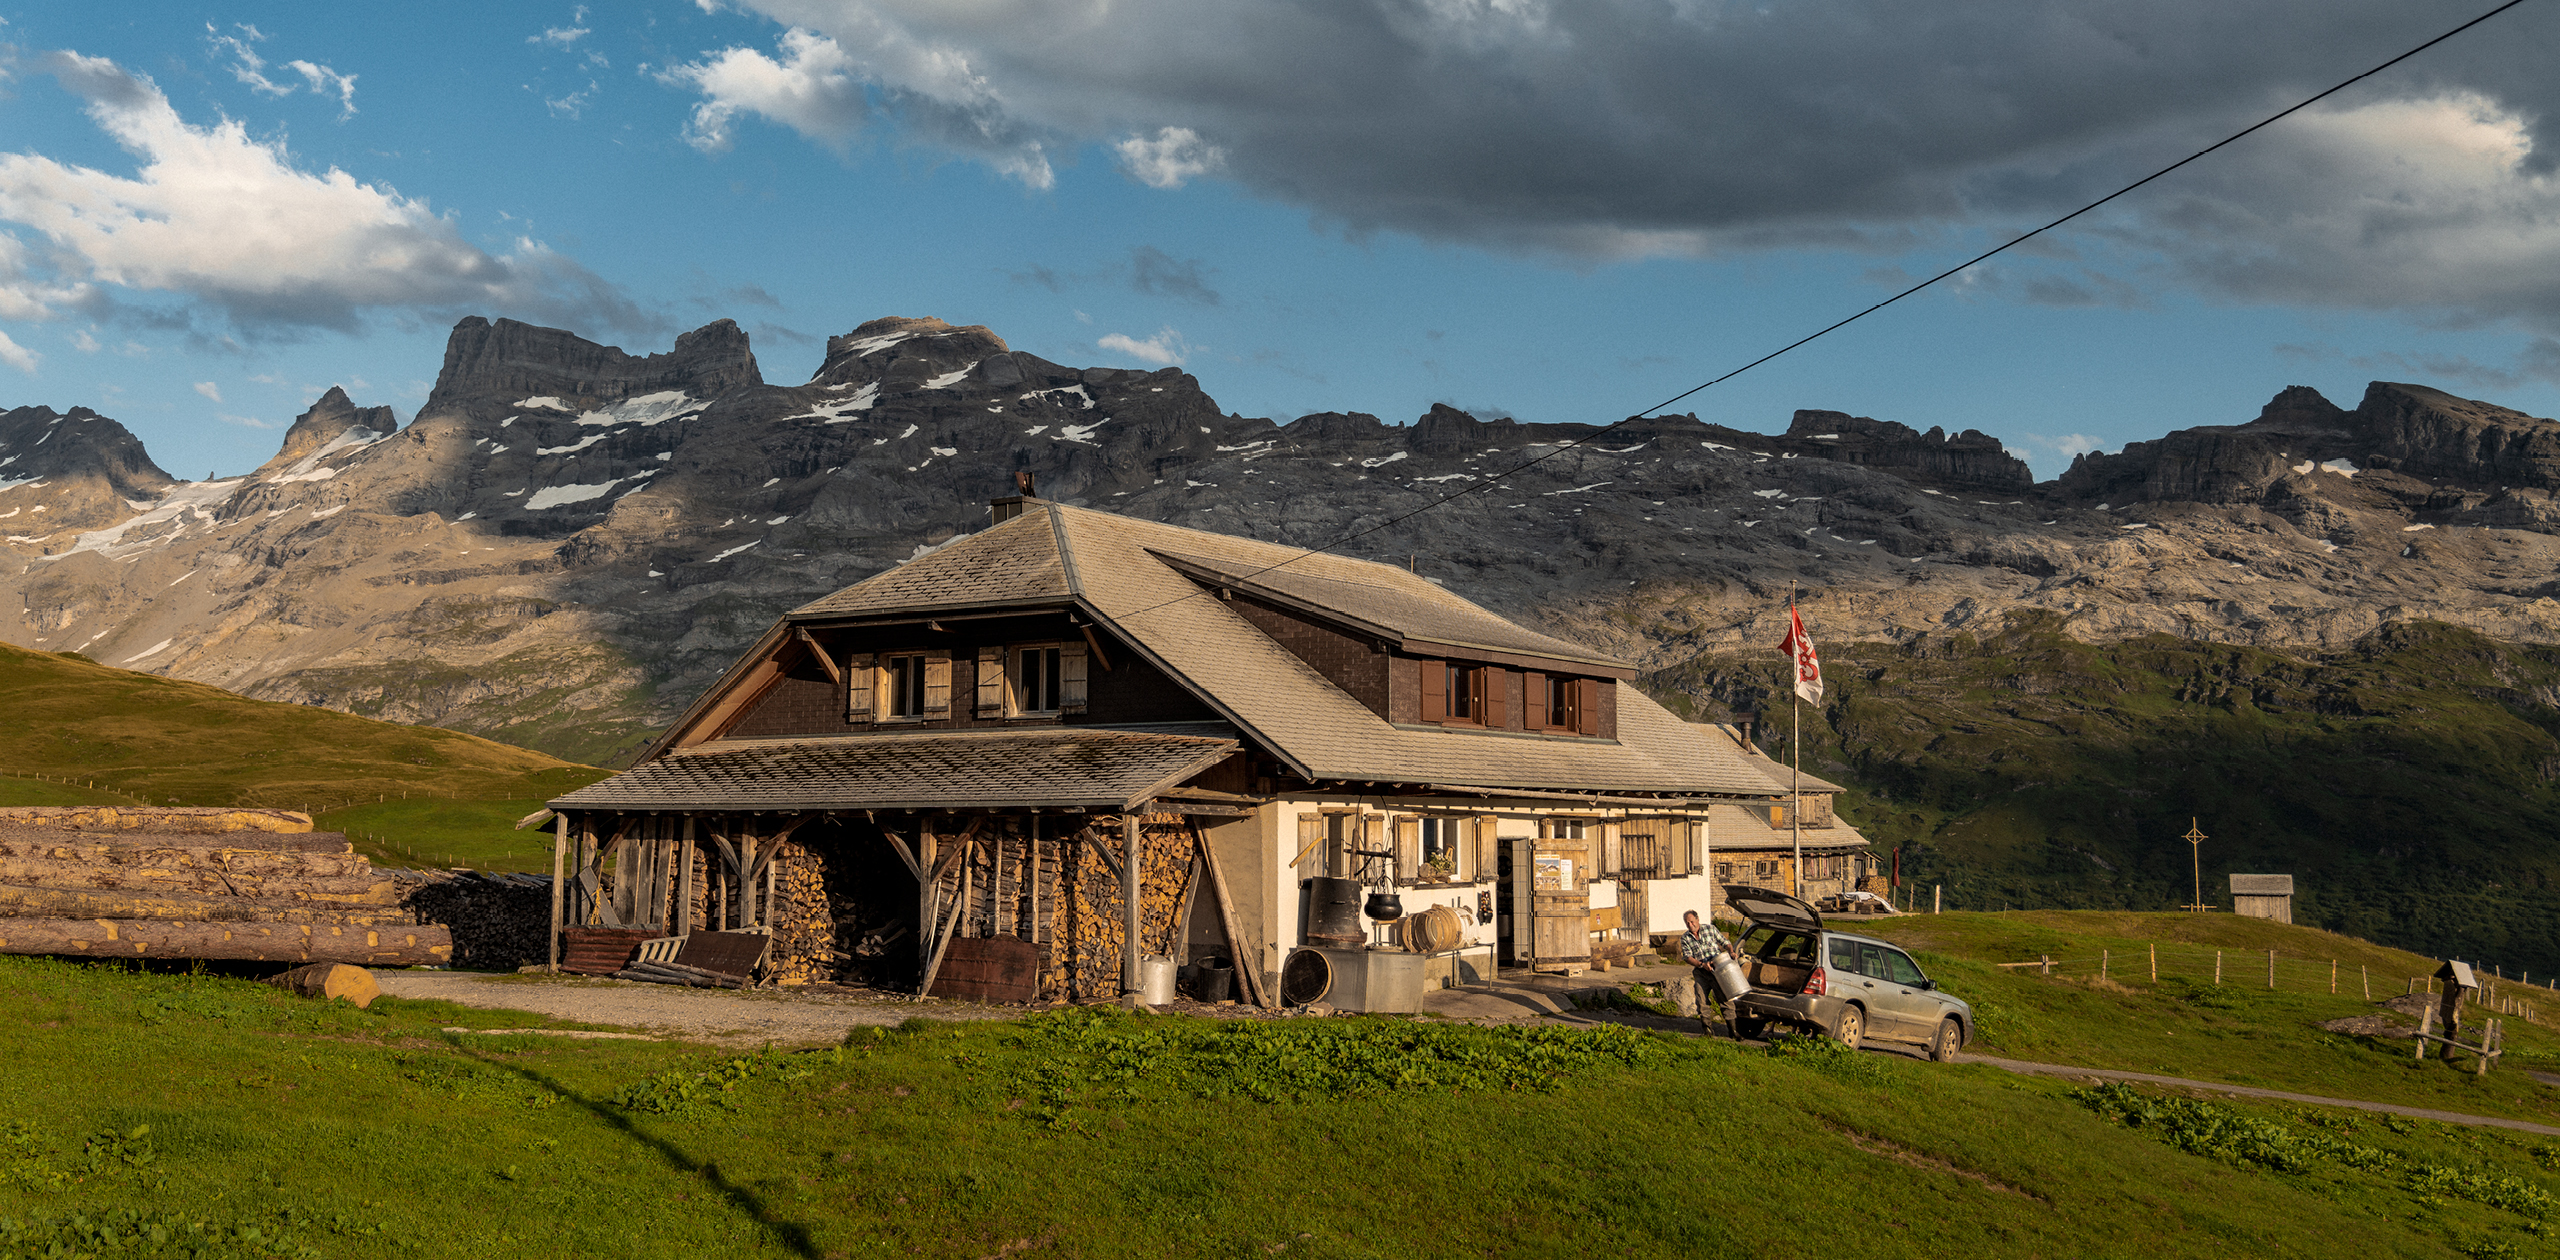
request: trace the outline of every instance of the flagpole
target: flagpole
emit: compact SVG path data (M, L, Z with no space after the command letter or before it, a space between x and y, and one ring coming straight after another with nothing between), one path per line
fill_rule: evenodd
M1801 899L1804 886L1801 821L1800 763L1801 759L1801 647L1790 664L1791 680L1792 751L1789 813L1794 845L1794 895ZM1796 607L1796 583L1791 579L1790 588L1791 630L1799 622Z

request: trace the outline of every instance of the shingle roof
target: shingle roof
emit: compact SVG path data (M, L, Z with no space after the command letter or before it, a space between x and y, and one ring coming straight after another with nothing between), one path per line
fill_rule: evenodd
M1238 750L1237 739L1097 728L1042 727L1033 729L713 742L678 750L549 802L556 809L969 809L1032 806L1117 810L1196 774Z
M1074 601L1210 703L1255 741L1310 778L1581 791L1767 796L1779 794L1728 740L1688 725L1628 685L1618 689L1616 740L1393 726L1217 599L1174 564L1239 575L1303 601L1320 599L1434 641L1512 644L1500 650L1624 666L1608 657L1519 627L1416 575L1396 567L1058 504L1030 501L1021 515L797 609L795 620Z
M1260 573L1255 570L1296 553L1294 549L1257 544L1275 554L1260 563L1237 563L1238 557L1213 558L1174 552L1156 553L1242 591L1266 594L1333 619L1401 639L1549 658L1625 671L1632 667L1615 657L1519 626L1404 570L1359 560L1341 563L1360 566L1359 571L1310 571L1310 559Z
M1708 808L1708 845L1714 852L1792 849L1797 834L1789 828L1770 826L1760 812L1738 803L1717 803ZM1831 827L1807 827L1802 834L1804 848L1809 852L1828 852L1870 847L1870 842L1855 827L1835 818Z
M2294 893L2293 876L2289 874L2232 874L2228 877L2230 892L2236 895L2274 895L2289 896Z

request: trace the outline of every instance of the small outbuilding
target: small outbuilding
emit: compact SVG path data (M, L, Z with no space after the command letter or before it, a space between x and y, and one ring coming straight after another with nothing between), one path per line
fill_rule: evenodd
M2228 876L2234 913L2242 916L2264 918L2288 924L2292 922L2292 899L2294 891L2294 877L2289 874L2235 874Z

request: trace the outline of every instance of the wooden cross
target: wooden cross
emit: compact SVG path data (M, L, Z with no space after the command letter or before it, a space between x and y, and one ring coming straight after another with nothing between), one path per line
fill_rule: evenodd
M2191 856L2195 879L2195 902L2182 908L2200 912L2219 908L2203 904L2201 896L2200 861L2200 845L2208 836L2201 832L2198 820L2192 817L2190 831L2181 837L2191 844Z

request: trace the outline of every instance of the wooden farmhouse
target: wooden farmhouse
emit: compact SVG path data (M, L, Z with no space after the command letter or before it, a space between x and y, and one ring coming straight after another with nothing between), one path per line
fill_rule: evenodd
M1704 810L1712 849L1705 871L1689 879L1653 882L1648 892L1654 903L1649 924L1653 937L1680 931L1680 915L1691 909L1712 920L1722 914L1722 885L1739 884L1793 891L1806 902L1859 890L1885 895L1887 880L1868 840L1833 808L1841 786L1808 773L1793 780L1800 795L1789 795L1790 768L1760 750L1742 727L1704 723L1697 728L1741 756L1742 763L1760 775L1777 795L1768 799L1717 801ZM1802 843L1802 870L1797 867L1798 835Z
M1703 909L1711 828L1765 817L1784 792L1730 734L1681 721L1631 686L1631 665L1506 621L1402 569L1022 497L996 500L991 527L788 613L626 771L559 799L556 940L608 964L639 939L742 929L770 932L769 974L1008 1000L1114 998L1141 985L1141 957L1232 968L1236 998L1272 1002L1284 961L1310 941L1355 948L1410 940L1444 984L1512 966L1573 970L1639 942L1663 918L1662 886ZM1340 890L1384 891L1393 883L1402 915L1345 921Z

